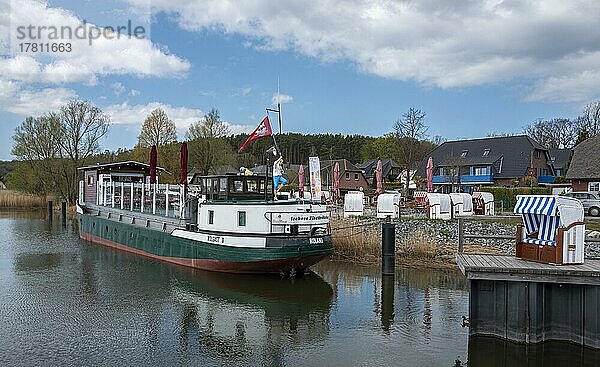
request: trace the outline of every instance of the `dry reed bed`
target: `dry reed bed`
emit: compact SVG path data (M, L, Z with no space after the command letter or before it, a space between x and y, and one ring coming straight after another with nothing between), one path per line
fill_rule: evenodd
M375 263L380 261L381 255L381 222L374 220L348 219L334 219L331 224L334 249L334 257L362 263ZM420 229L402 237L396 236L396 247L397 261L403 263L406 261L416 264L431 263L438 263L441 259L437 259L435 255L440 255L436 249L435 236L426 229Z
M0 190L0 209L26 209L41 208L45 207L46 203L45 197L41 197L39 196L22 193L10 190Z

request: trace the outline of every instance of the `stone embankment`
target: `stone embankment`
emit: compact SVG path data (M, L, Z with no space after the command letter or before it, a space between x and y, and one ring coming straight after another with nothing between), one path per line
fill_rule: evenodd
M453 262L457 250L458 240L458 223L455 219L450 221L438 220L430 220L423 218L404 218L393 221L396 225L396 250L400 258L404 257L417 257L422 260ZM336 254L343 258L378 261L380 256L381 236L381 221L374 218L363 217L348 219L336 219L332 225ZM492 235L515 236L516 228L519 221L516 217L514 220L504 220L478 219L465 221L465 234L487 236ZM484 239L470 238L465 240L464 251L469 252L497 254L514 254L515 240L497 239ZM600 258L600 242L590 243L586 243L585 252L587 258ZM587 237L600 239L600 231L587 231Z

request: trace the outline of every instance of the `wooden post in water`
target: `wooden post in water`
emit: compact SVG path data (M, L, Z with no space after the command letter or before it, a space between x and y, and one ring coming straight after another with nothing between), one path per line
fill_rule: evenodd
M47 203L47 214L48 220L51 224L53 220L53 201L51 200L50 199Z
M67 205L66 201L62 201L61 204L61 218L62 226L65 227L66 227L67 217Z
M391 223L389 215L387 221L387 222L382 224L382 275L395 275L395 224Z

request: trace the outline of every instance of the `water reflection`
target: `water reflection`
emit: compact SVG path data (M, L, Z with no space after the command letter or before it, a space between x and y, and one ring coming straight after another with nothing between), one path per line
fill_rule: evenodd
M50 226L44 220L24 218L0 218L0 360L2 365L164 365L255 366L347 366L351 365L452 366L457 359L472 366L505 365L539 366L538 361L581 361L580 365L593 365L599 362L595 354L575 348L520 349L494 340L490 343L467 337L468 330L461 327L462 317L468 313L467 282L459 272L412 269L397 269L395 276L382 278L378 266L360 266L345 262L325 261L314 267L314 274L293 280L268 277L242 276L194 271L80 241L73 226L64 231L57 222Z
M62 254L58 253L35 253L33 254L19 254L14 258L14 262L13 264L16 271L32 272L37 271L46 271L60 266L62 261Z
M171 294L174 300L181 305L181 316L180 349L185 350L192 347L190 340L199 343L198 347L208 353L231 362L239 362L254 351L262 350L262 362L268 365L279 365L289 348L296 348L304 344L317 342L328 337L328 322L333 294L331 286L316 274L310 273L304 277L293 280L258 276L244 276L196 271L180 272L172 282Z
M386 275L382 276L381 295L381 323L383 331L389 332L390 328L394 321L394 300L395 276Z
M490 367L559 367L565 366L574 367L600 366L600 351L582 347L568 343L558 342L547 342L535 345L527 345L510 342L496 338L488 337L471 337L469 340L468 367L479 367L479 366Z

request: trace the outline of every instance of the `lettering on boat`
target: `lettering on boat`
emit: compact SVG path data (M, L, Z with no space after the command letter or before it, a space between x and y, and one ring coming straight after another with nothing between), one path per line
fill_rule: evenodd
M310 244L323 244L324 242L323 238L319 237L320 238L310 238L309 241Z
M220 236L208 235L207 236L207 240L208 242L217 243L222 243L224 242L224 238Z
M329 221L329 212L322 212L318 213L273 213L272 218L272 223L275 224L327 224Z

